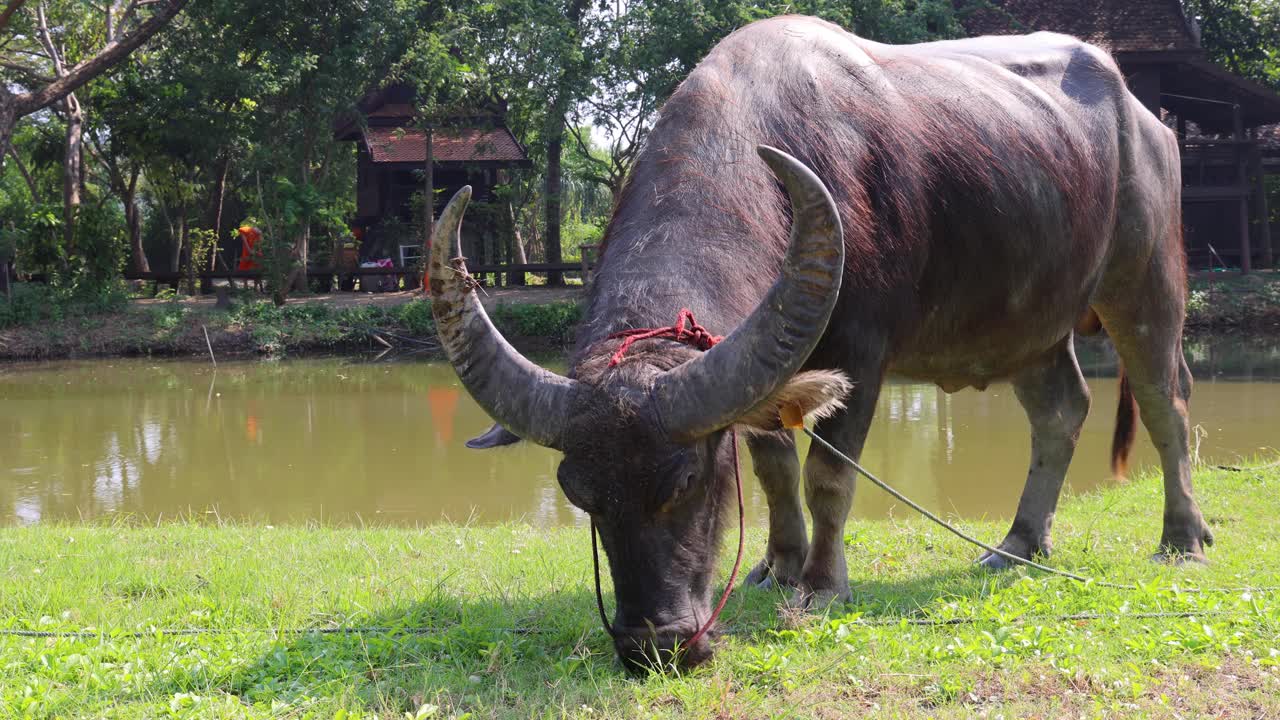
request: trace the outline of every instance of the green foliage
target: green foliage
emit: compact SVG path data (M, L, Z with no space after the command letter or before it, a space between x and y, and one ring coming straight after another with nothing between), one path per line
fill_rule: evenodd
M1246 276L1231 272L1192 275L1190 282L1186 324L1192 327L1245 327L1268 328L1280 327L1280 277L1273 273L1256 273Z
M58 286L41 283L16 283L12 289L12 299L8 302L0 295L0 328L49 324L69 319L92 317L119 311L127 302L127 295L119 284L114 282L106 286L97 288L87 288L83 286Z
M581 319L581 307L575 302L555 302L543 304L529 304L501 303L494 308L491 313L495 324L505 333L516 335L565 339L571 337L572 331Z
M562 236L563 256L566 262L575 261L581 259L581 244L600 244L603 233L603 224L608 219L602 219L594 223L584 221L576 218L572 218L565 222L562 228Z
M1236 74L1270 86L1280 92L1280 3L1273 0L1182 0L1186 14L1197 22L1201 31L1201 43L1209 57Z
M90 203L81 205L76 215L74 229L74 253L70 260L70 266L66 280L84 293L97 294L118 285L121 281L121 273L127 258L128 242L125 232L123 216L114 204Z
M413 335L425 337L433 335L435 331L434 319L432 315L431 304L429 300L415 300L399 306L394 311L395 319Z

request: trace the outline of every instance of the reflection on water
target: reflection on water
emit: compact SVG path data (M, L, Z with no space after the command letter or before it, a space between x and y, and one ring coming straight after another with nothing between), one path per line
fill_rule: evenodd
M557 454L528 445L483 453L463 448L462 440L488 427L488 420L460 388L450 367L436 364L372 364L335 360L224 364L216 371L203 363L130 360L1 367L0 382L0 524L100 517L124 512L152 519L204 513L250 521L419 524L441 520L491 522L520 519L539 525L582 523L586 519L565 501L555 480ZM864 456L865 464L927 507L962 516L1007 517L1015 507L1029 456L1029 431L1010 386L996 384L984 393L969 390L949 396L930 385L891 383L885 387ZM1192 420L1208 431L1200 455L1226 462L1280 445L1280 347L1224 341L1187 344L1196 382ZM1091 345L1080 349L1095 400L1068 481L1076 493L1108 481L1107 456L1116 399L1114 361L1106 347ZM874 488L864 484L854 503L857 517L879 517L904 511ZM753 522L764 523L764 499L751 481L749 507ZM1154 454L1141 433L1135 465L1154 464Z

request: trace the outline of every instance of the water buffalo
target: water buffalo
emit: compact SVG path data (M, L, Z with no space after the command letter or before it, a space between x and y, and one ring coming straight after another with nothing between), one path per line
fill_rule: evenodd
M459 259L456 237L469 192L459 192L440 219L430 261L430 287L440 339L469 393L501 425L471 444L490 447L519 437L564 452L557 479L569 500L590 514L601 533L616 593L615 645L625 664L638 666L689 638L707 617L717 547L733 492L731 427L743 428L769 507L768 549L746 582L791 585L812 604L851 596L842 536L854 489L854 473L819 447L809 450L803 471L813 535L807 534L799 495L801 469L792 437L779 426L775 410L786 401L818 415L817 432L852 457L860 453L886 373L936 383L948 392L1010 378L1032 426L1031 461L1025 488L1002 549L1022 557L1048 553L1055 505L1091 399L1072 347L1076 328L1106 327L1126 368L1113 460L1122 469L1132 438L1136 402L1162 460L1165 494L1162 556L1201 559L1211 536L1191 493L1187 407L1192 380L1180 349L1185 299L1185 258L1180 229L1180 160L1174 135L1131 95L1106 52L1067 36L1043 33L895 46L869 42L816 18L782 17L749 24L720 42L666 102L613 212L567 378L538 368L512 349L488 321ZM638 343L613 367L617 330L670 325L682 307L726 340L705 352L662 338ZM691 665L711 655L705 637L681 655Z

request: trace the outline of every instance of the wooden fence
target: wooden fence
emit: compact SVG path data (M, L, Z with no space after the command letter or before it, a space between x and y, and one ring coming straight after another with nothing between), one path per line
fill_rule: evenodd
M503 276L507 278L506 284L522 284L525 273L544 275L554 272L580 274L585 285L589 280L595 259L593 255L580 262L508 264L486 264L468 265L468 271L482 282L495 285L504 284ZM417 287L421 271L413 268L360 268L344 269L327 267L323 268L307 268L307 278L336 279L340 288L349 290L358 279L362 290L375 289L386 290L381 281L391 281L397 289L403 279L408 287ZM157 288L167 284L175 289L188 279L188 273L180 271L164 271L138 272L129 270L124 273L125 280L151 282ZM218 270L203 270L193 275L206 289L212 280L239 280L259 282L264 279L263 271ZM519 276L519 282L509 282L512 276ZM375 281L371 288L364 287L369 280Z

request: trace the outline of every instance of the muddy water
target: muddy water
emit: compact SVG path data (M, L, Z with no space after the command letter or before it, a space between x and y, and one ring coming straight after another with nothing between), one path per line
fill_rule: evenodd
M462 447L464 440L488 427L488 420L460 388L450 367L424 363L372 363L348 360L224 363L215 371L205 363L127 360L0 367L0 525L84 519L124 514L155 520L193 514L259 522L422 524L444 519L487 523L518 519L541 525L581 523L585 520L562 496L555 481L556 453L528 446L479 453ZM1009 385L947 395L931 385L892 383L885 387L863 459L866 465L930 508L961 517L1009 517L1014 509L1030 452L1026 420ZM1280 446L1280 344L1221 339L1187 344L1196 379L1192 419L1204 432L1199 455L1222 463ZM1105 346L1080 350L1095 402L1068 479L1070 493L1109 483L1107 457L1116 399L1114 364ZM876 489L864 483L854 502L857 517L878 517L905 512ZM748 510L753 522L764 523L765 503L753 479L748 481ZM1134 464L1150 466L1156 458L1142 432Z

